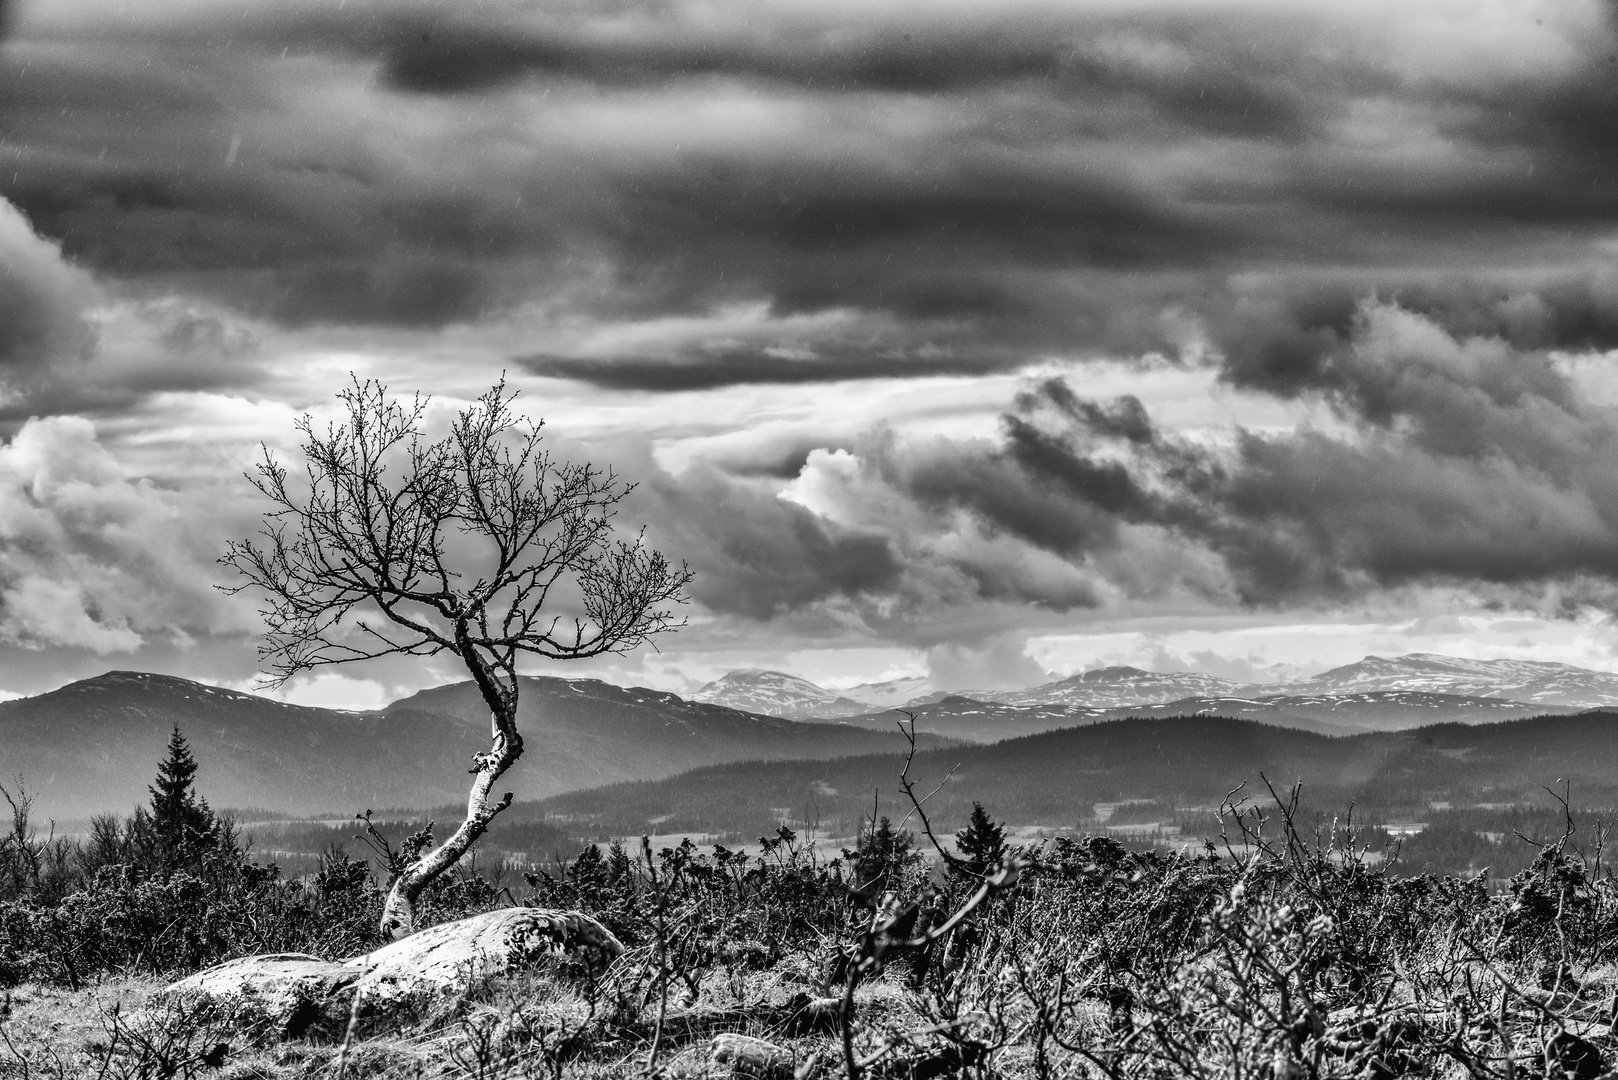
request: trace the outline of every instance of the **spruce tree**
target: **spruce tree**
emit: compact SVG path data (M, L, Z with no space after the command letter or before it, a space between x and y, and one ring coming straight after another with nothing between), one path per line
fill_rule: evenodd
M166 756L158 765L158 775L150 788L152 827L163 859L170 868L178 868L212 847L215 839L215 819L205 800L200 799L193 790L197 765L177 723L171 735Z
M1006 852L1006 845L1003 827L991 819L981 803L974 801L973 808L967 827L956 834L956 844L966 871L980 877L986 876L999 866Z
M854 867L857 888L879 880L883 889L897 884L902 871L921 860L920 853L914 850L914 839L910 833L896 828L888 816L883 815L861 836Z

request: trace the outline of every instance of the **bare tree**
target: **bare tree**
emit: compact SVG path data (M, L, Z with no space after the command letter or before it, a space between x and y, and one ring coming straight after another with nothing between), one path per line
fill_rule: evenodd
M492 713L492 749L476 756L465 820L442 844L418 843L393 881L380 926L396 938L414 930L415 901L427 884L455 863L511 802L511 792L491 803L491 788L519 757L524 745L516 724L521 654L575 660L630 649L685 624L674 617L692 575L641 542L614 538L613 512L632 487L590 464L558 463L541 445L541 427L515 415L503 380L458 416L445 438L431 442L422 431L428 399L392 400L381 383L355 380L340 396L348 416L318 433L309 415L298 420L307 466L297 483L267 449L248 480L273 503L258 538L232 542L222 560L247 580L231 592L257 587L268 599L261 611L269 632L260 651L272 686L315 668L396 655L452 653L465 665Z

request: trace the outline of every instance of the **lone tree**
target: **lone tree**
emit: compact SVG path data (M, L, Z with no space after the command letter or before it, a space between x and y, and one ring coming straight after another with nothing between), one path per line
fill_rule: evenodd
M899 874L922 859L914 847L914 838L910 833L894 826L889 817L883 814L879 820L872 819L869 830L860 836L858 846L853 855L853 870L857 888L864 888L879 881L884 889L896 883Z
M1003 826L993 821L980 802L974 801L967 827L956 834L957 847L963 860L960 869L976 877L986 877L1000 866L1007 849Z
M380 382L355 380L340 395L347 418L318 432L308 414L297 422L307 465L297 483L267 449L248 480L273 503L258 538L232 542L222 560L247 580L230 592L255 587L268 598L261 610L268 632L260 651L272 687L315 668L383 657L452 653L464 664L492 713L492 746L473 760L473 778L464 821L443 843L410 846L390 888L380 925L384 934L399 938L414 930L416 900L425 887L457 861L511 802L511 792L491 803L491 788L524 751L517 725L518 659L523 653L562 661L630 650L685 623L673 615L692 576L641 541L615 539L612 516L632 487L590 464L557 463L541 445L541 426L515 414L503 380L457 417L446 436L433 442L423 433L427 398L398 402Z
M165 758L159 762L157 776L149 790L151 797L151 824L161 857L170 869L178 868L217 845L217 822L206 801L194 792L194 780L198 766L177 723L173 729Z

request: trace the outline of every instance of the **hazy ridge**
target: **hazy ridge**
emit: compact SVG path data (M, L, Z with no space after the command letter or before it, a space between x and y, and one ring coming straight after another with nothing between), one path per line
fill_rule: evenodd
M1584 805L1618 805L1618 712L1591 712L1476 725L1449 724L1340 738L1229 717L1182 717L1116 720L979 745L920 752L911 774L925 793L948 776L948 783L926 803L930 816L952 828L963 821L975 799L1009 822L1071 828L1093 821L1096 805L1141 800L1211 812L1231 790L1245 783L1249 794L1263 794L1264 777L1282 789L1301 780L1314 805L1355 806L1374 814L1423 812L1436 803L1464 806L1543 802L1546 786L1565 782ZM715 765L665 780L622 785L559 796L513 811L621 836L654 831L737 832L774 820L813 821L847 831L879 801L899 818L907 809L898 782L903 756L886 754L826 761Z
M111 672L37 696L0 703L0 776L9 787L20 773L36 798L36 815L64 818L111 810L125 812L148 797L147 788L174 723L181 725L199 762L198 789L216 806L256 807L295 813L351 813L366 807L428 807L465 800L469 758L488 748L488 714L470 682L426 690L377 711L357 712L298 706L167 676L133 672ZM528 750L501 786L527 799L623 780L661 777L714 762L857 754L902 745L899 735L842 725L799 723L592 680L524 677L519 716Z

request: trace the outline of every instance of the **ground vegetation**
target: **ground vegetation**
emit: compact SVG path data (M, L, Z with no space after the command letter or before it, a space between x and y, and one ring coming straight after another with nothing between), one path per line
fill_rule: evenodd
M1561 830L1497 890L1482 876L1390 875L1349 820L1317 832L1301 820L1298 788L1265 789L1263 800L1234 794L1221 805L1222 837L1197 853L1131 849L1106 835L1007 845L997 865L970 873L968 848L939 860L926 796L905 782L910 812L868 822L854 846L830 860L784 825L741 849L690 842L594 844L500 888L472 875L446 874L424 894L423 917L434 922L514 902L581 910L598 917L626 947L607 970L556 967L483 983L437 1010L343 1048L328 1039L271 1039L172 1002L138 1008L160 982L234 956L275 951L344 957L377 945L386 885L363 863L334 850L316 873L289 878L222 841L185 866L140 860L81 868L63 895L25 885L0 902L0 980L8 989L0 1025L0 1076L332 1076L341 1053L347 1075L496 1077L762 1075L785 1077L1386 1077L1409 1075L1502 1078L1604 1076L1618 1059L1618 885L1605 864L1603 832L1565 806ZM1001 825L984 806L964 832L988 840Z

